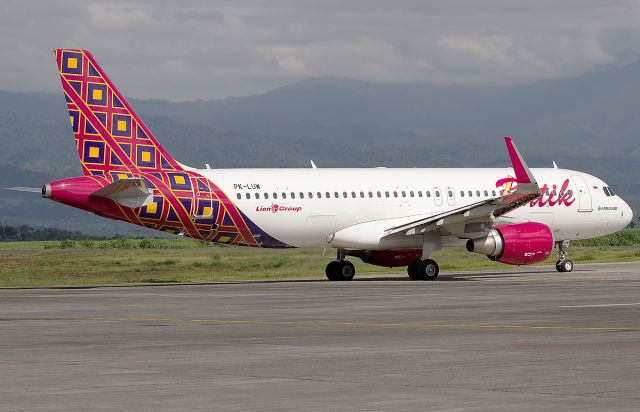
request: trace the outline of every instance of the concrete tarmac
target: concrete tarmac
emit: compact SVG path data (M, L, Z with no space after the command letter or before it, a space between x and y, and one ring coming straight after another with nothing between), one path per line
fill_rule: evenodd
M64 411L253 410L270 411L293 410L502 410L625 411L640 410L640 263L621 264L576 265L574 273L559 274L552 268L514 268L501 272L443 273L436 282L414 282L399 276L362 276L351 282L313 280L126 287L0 289L0 411Z

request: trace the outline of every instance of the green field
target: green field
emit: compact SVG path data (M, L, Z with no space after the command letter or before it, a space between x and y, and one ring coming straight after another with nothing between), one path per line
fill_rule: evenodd
M189 239L180 238L167 240L151 239L134 240L122 239L101 241L25 242L0 242L0 286L68 285L138 283L214 281L314 277L323 276L325 264L334 258L334 252L329 250L324 257L321 249L298 249L276 250L218 246ZM592 241L580 242L570 248L571 258L574 262L607 262L640 260L640 231L631 230ZM517 268L495 263L480 255L468 253L461 248L447 248L433 254L443 271L483 269L520 270ZM388 273L403 274L406 268L383 268L365 264L355 257L350 259L355 263L358 274ZM553 267L556 254L544 264Z

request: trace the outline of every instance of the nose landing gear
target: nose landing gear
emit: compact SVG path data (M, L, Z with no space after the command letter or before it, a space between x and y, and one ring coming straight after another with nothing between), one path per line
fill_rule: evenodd
M557 242L558 248L558 260L556 263L556 270L559 272L571 272L574 266L572 261L567 259L567 251L570 245L570 241L567 240Z

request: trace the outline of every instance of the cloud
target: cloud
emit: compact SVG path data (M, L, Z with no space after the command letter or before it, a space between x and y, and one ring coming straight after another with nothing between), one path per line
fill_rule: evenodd
M213 1L197 0L188 2L59 0L52 2L25 0L18 2L5 2L0 20L0 89L58 91L58 83L51 52L56 46L89 48L127 95L178 100L258 93L311 76L340 76L372 81L471 84L513 84L544 78L571 76L606 65L624 64L638 59L640 53L640 2L587 0L516 2L511 0L465 1L336 1L279 0Z

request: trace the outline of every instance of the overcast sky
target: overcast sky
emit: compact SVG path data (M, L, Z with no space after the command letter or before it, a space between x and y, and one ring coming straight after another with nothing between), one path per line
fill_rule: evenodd
M134 97L176 100L217 98L259 93L312 76L339 76L371 81L392 82L420 81L437 83L510 84L545 78L572 76L607 65L622 65L640 58L640 0L491 0L487 1L427 0L406 1L286 0L176 1L0 0L0 89L19 91L58 91L59 83L51 50L57 46L90 49L98 61L125 94Z

